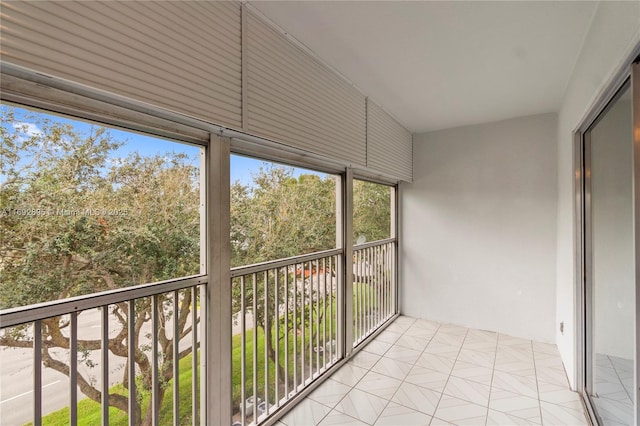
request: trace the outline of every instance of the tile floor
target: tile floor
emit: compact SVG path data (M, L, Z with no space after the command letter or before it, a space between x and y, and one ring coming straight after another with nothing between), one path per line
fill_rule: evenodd
M392 426L437 425L588 425L578 395L569 389L565 372L556 346L485 331L401 316L390 325L375 339L296 407L280 420L278 426L333 425L388 425Z
M633 380L634 373L633 360L621 358L609 355L597 353L596 357L595 380L595 390L596 396L591 398L596 407L597 411L605 425L611 426L628 425L632 425L634 420L633 417Z

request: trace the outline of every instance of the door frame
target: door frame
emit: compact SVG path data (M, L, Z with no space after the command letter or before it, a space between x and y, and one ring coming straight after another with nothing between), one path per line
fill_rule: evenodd
M640 372L639 358L640 354L640 44L637 45L632 54L595 103L573 134L574 194L574 261L575 281L574 286L576 323L575 344L576 388L581 396L592 424L601 424L588 396L586 387L589 374L588 368L591 364L590 355L585 343L592 341L586 323L591 320L587 307L592 302L589 297L587 277L591 275L592 264L589 260L592 254L590 243L586 238L586 233L591 227L590 213L585 209L590 198L590 150L585 148L590 146L589 132L623 92L629 81L631 86L634 136L633 149L633 174L632 199L634 226L636 303L635 376L635 421L637 425L640 420L640 402L639 398Z

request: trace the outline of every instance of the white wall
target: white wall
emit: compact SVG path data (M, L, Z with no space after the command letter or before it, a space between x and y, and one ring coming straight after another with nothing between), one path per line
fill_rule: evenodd
M401 310L404 314L485 329L548 342L554 341L555 304L556 220L556 127L556 114L544 114L417 135L414 140L414 184L403 185L402 203L401 268L402 273Z
M597 97L604 89L608 81L620 67L640 38L640 2L600 2L572 75L568 83L563 103L558 116L558 213L557 264L557 315L556 324L564 322L566 331L562 335L556 326L556 340L572 386L575 387L575 326L574 246L573 183L574 176L572 146L572 133L586 114Z
M621 99L607 113L591 132L591 175L592 231L593 297L594 349L596 353L616 356L627 359L634 359L635 342L635 273L632 195L633 143L631 99Z

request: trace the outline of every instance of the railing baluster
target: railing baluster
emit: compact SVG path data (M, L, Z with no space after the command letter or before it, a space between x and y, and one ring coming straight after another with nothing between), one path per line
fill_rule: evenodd
M275 370L274 403L277 408L279 405L279 394L278 390L280 378L279 373L279 351L280 353L279 336L280 331L279 324L280 313L279 304L279 270L277 267L274 271L275 286L274 287L274 305L275 327ZM267 416L269 413L269 405L267 402Z
M354 287L355 296L353 303L355 304L354 309L355 328L354 333L354 344L359 343L362 326L362 315L363 309L362 305L363 295L364 268L362 251L358 251L356 257L356 263L357 261L356 269L358 276L354 278L354 282L350 284Z
M334 342L336 338L333 334L333 315L334 311L333 307L336 300L334 293L333 265L333 255L329 259L330 284L331 293L330 304L329 328L330 344L330 362L334 361L333 360L333 352Z
M102 426L109 426L109 305L105 305L101 307L101 359L102 363L101 414L101 420Z
M73 311L70 315L70 343L69 366L70 402L70 425L75 426L78 420L77 415L77 387L78 379L77 375L78 333L77 319L78 313Z
M294 362L293 360L294 370L293 372L294 376L294 380L293 387L296 392L298 388L298 354L297 356L298 350L298 337L298 321L297 317L298 307L297 303L298 285L298 266L297 262L294 266L294 273L293 280L294 278L293 301L293 328L294 326L293 335L293 350Z
M384 247L380 246L378 249L378 254L377 267L379 280L378 283L378 290L377 313L376 328L380 325L383 317L383 313L384 283L384 258L383 260Z
M198 320L197 298L198 292L197 285L191 288L191 300L192 332L192 425L196 426L198 422L199 416L198 405L199 401L198 396L198 334L197 330Z
M370 263L369 252L367 248L363 253L363 260L364 278L361 283L362 293L362 302L363 306L360 314L361 316L362 325L360 333L360 341L366 336L366 332L368 328L368 319L367 310L370 293L370 269L371 271Z
M388 275L386 267L387 267L387 245L384 245L382 249L382 274L383 278L382 285L382 294L381 317L381 321L386 319L387 315L387 298L388 294L387 287L387 281Z
M367 283L369 271L368 266L368 262L365 249L360 255L360 262L362 274L358 282L359 292L359 311L358 315L359 323L358 335L357 342L361 341L366 328L366 319L365 315L366 311L366 300L368 292Z
M309 314L308 318L309 334L308 338L309 340L308 344L309 352L309 360L308 379L307 383L311 381L313 374L313 320L312 316L313 312L313 273L312 269L313 261L308 261L309 269L309 279L306 283L309 289L309 302L308 300L309 307Z
M354 250L353 254L355 258L355 269L353 264L349 266L354 270L353 277L353 281L347 284L353 286L353 299L347 302L352 304L352 324L345 324L345 326L353 328L353 334L354 346L358 340L358 307L359 287L358 283L360 278L360 252L355 250Z
M151 388L152 418L152 424L157 426L159 421L158 417L159 413L159 388L158 365L158 355L159 357L158 346L159 321L158 314L158 296L154 295L151 299L152 341L151 340L152 350L152 384Z
M135 299L133 299L128 301L128 370L128 415L129 417L128 422L130 426L136 426L136 406L137 402L135 381L136 377L135 373L136 369L135 365L135 360L136 342L134 337L135 333Z
M315 354L315 368L313 369L312 376L317 374L319 371L319 295L318 280L319 278L317 266L317 260L312 263L312 271L310 284L311 288L312 300L310 306L310 310L314 317L314 321L312 325L313 332L312 337L312 342L315 334L315 342L311 343L316 346L314 350Z
M35 426L41 426L42 422L42 324L41 320L35 320L33 328L33 339L34 361L34 379L33 384L34 388L33 391L34 397L33 401L34 407L34 417L33 422Z
M301 385L304 385L306 374L306 361L305 352L306 342L305 344L306 328L305 321L306 317L304 312L305 306L306 297L305 271L306 267L304 261L301 265L301 283L302 283L300 321L301 321L301 370L300 381Z
M372 332L378 326L379 322L379 318L380 298L381 295L380 290L380 281L381 283L379 263L380 259L380 246L374 248L374 256L375 256L373 264L374 264L375 282L374 305L372 308L372 312L376 312L372 319L373 321Z
M241 328L241 407L242 405L241 414L241 422L243 426L246 424L246 372L246 307L245 276L240 277L241 285L241 301L240 322Z
M257 424L257 406L258 396L257 392L258 380L258 366L257 362L258 358L257 352L258 352L257 323L257 284L257 277L256 273L252 273L252 297L253 327L252 331L253 341L252 353L253 363L253 381L252 385L253 389L253 414L254 424Z
M354 336L354 343L359 343L361 339L362 334L362 330L364 330L364 323L365 319L363 315L365 311L363 304L365 300L366 282L367 278L366 263L366 249L363 249L360 255L360 262L362 273L358 282L359 308L357 316L358 316L359 326L357 333L357 340Z
M289 390L289 323L289 281L288 279L289 275L288 271L288 267L285 267L284 280L284 297L285 307L284 311L285 325L284 343L285 371L285 377L284 398L288 400Z
M395 243L391 243L390 265L389 270L390 277L389 278L389 315L394 315L396 311L395 308L395 301L394 303L396 291L395 284L395 272L396 252Z
M375 296L376 298L375 288L376 284L375 251L375 247L370 248L370 263L369 261L371 279L369 289L369 313L368 317L369 321L369 326L366 335L370 335L375 325L374 323L375 319L373 312L374 312Z
M269 274L267 269L263 274L264 308L263 317L265 322L264 349L264 398L265 406L268 405L269 397L269 364L268 345L272 342L267 342L271 335L270 331L269 311L268 307L269 303ZM256 405L253 409L257 409Z
M179 388L180 390L179 381L179 347L180 343L179 326L180 310L179 293L177 290L173 292L173 363L173 402L172 400L173 408L173 420L174 426L178 426L180 422L180 403ZM197 326L193 322L192 327ZM186 295L186 290L184 294Z
M390 279L389 269L388 269L390 265L389 261L389 257L390 251L389 244L385 244L385 263L384 267L385 275L385 306L384 317L386 321L389 315L389 305L388 307L389 299L389 291L390 293L389 284L389 277Z
M326 303L327 283L326 262L326 258L322 258L322 273L323 291L322 295L323 305L322 314L323 332L322 347L323 367L326 367L327 362L326 357L326 349L327 351L326 342L326 332L327 314Z
M365 260L363 266L367 269L364 276L363 295L363 301L364 307L361 313L363 322L360 340L366 337L366 333L368 329L368 323L369 319L368 312L368 308L370 293L370 275L371 269L370 256L369 249L365 249L363 256Z

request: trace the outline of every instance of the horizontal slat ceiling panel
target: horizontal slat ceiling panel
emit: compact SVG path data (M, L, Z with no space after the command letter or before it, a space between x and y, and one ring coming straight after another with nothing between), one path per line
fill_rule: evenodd
M247 16L246 50L247 130L255 135L282 142L288 145L362 166L366 165L366 116L364 96L349 84L250 12Z
M241 86L241 23L239 2L56 2L3 2L2 11L1 53L3 60L46 73L229 127L240 128L242 103Z
M373 102L367 99L367 164L368 168L405 181L411 182L413 178L413 159L412 134L388 114Z

